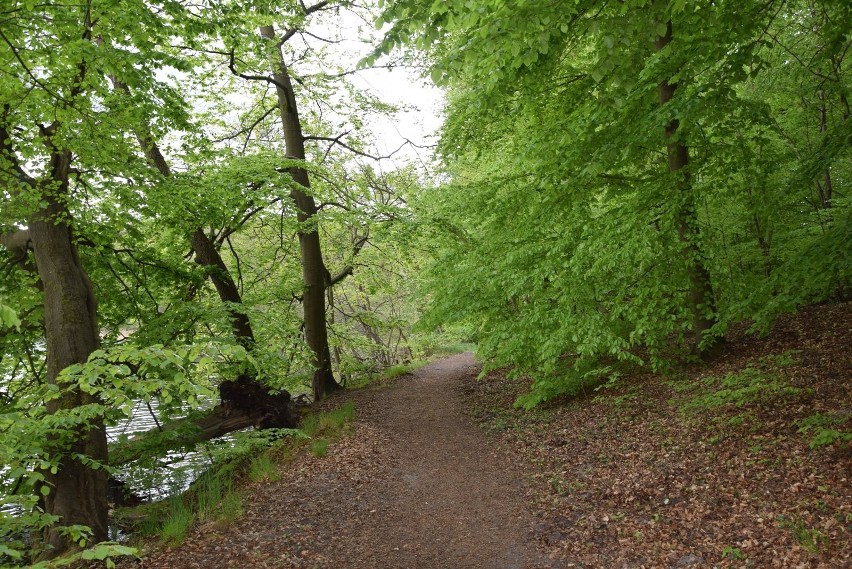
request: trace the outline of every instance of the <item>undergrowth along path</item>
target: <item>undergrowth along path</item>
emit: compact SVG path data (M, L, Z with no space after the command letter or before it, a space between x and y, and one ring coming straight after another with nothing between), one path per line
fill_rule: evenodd
M287 467L279 482L253 485L245 501L245 516L229 527L203 526L192 532L183 546L151 554L141 563L146 567L270 567L445 568L522 569L554 566L533 544L534 519L524 498L524 483L515 468L519 458L507 454L466 416L460 394L461 381L479 371L471 354L460 354L424 367L383 387L375 387L343 395L355 399L356 419L352 434L332 443L323 457L306 454Z

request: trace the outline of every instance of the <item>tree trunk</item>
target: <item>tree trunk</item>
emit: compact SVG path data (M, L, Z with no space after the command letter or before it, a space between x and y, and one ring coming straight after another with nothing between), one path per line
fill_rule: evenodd
M64 197L68 192L68 174L71 161L71 151L56 151L51 160L52 178L42 184L42 196L47 205L28 222L39 276L44 288L44 315L47 351L47 383L55 384L59 373L68 366L85 362L100 342L96 319L97 310L91 282L81 264L71 233L69 212L64 204ZM45 512L59 517L59 521L45 529L43 559L54 557L76 547L70 537L59 532L61 528L76 524L90 526L94 543L108 538L107 473L104 469L94 469L80 461L76 456L85 456L104 465L108 462L106 432L102 421L93 421L85 427L79 427L72 436L70 446L47 444L51 454L61 456L56 474L45 471L45 484L50 490L44 500ZM59 399L48 402L47 411L51 413L97 403L97 398L69 387Z
M207 235L203 229L199 227L194 230L190 240L197 263L207 268L208 276L213 283L222 301L228 303L228 311L230 315L235 338L245 349L250 350L254 343L254 337L250 322L247 315L236 307L242 304L241 295L230 273L213 241ZM148 161L165 177L171 177L171 169L159 149L158 145L146 135L141 134L137 136L140 145ZM113 78L113 84L122 91L129 93L129 88L118 80Z
M231 318L233 331L236 339L239 344L248 350L252 349L255 340L249 319L245 312L236 307L242 306L241 295L230 273L214 243L201 228L195 230L191 238L192 249L195 253L196 262L207 268L208 276L213 283L222 301L228 304L228 311Z
M692 337L689 342L692 353L703 357L709 355L717 341L704 335L717 322L715 300L709 273L704 265L700 242L700 233L696 216L694 198L690 175L688 168L689 158L688 147L676 137L680 121L673 117L665 127L669 171L677 175L678 190L680 194L677 198L678 207L675 213L675 219L679 238L682 245L682 253L687 269L689 281L688 303L692 316ZM659 101L661 108L673 98L677 89L677 84L663 80L659 86ZM656 47L658 51L662 50L672 41L672 23L670 19L666 25L666 34L657 40Z
M244 374L232 380L223 381L219 387L221 403L208 414L201 418L175 422L165 429L174 432L188 426L188 430L172 441L179 446L187 446L222 436L231 432L252 426L260 428L296 428L300 419L293 405L289 392L284 390L273 396L263 384L251 375ZM204 267L221 300L226 303L231 320L233 334L238 343L248 351L254 349L255 339L248 315L242 309L241 294L214 242L199 226L193 232L190 239L196 262ZM141 132L136 134L140 146L148 161L165 177L170 177L172 173L168 163L156 144L146 132ZM129 94L129 87L112 77L115 88ZM134 459L121 459L117 464ZM142 443L137 443L137 447L142 448Z
M339 388L332 371L325 310L325 290L330 277L323 261L318 230L312 223L317 213L317 208L313 197L308 193L310 182L307 170L300 167L291 167L290 172L297 185L290 193L297 209L297 218L300 224L299 237L304 288L303 297L304 328L306 341L314 356L314 372L312 384L315 401ZM287 158L305 160L304 140L295 95L287 66L284 62L280 47L271 52L272 73L275 81L285 141ZM261 36L271 41L276 41L274 29L271 25L259 28Z
M817 181L817 188L820 201L820 205L823 209L827 209L831 208L833 190L830 169L828 166L823 175L823 180L822 185ZM827 131L827 109L824 91L820 90L818 94L820 101L820 133L824 135Z

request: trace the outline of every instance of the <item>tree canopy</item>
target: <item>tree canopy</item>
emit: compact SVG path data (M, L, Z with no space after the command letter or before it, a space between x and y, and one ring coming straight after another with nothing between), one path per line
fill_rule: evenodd
M778 315L807 304L848 297L850 285L852 150L849 3L840 0L549 2L383 0L376 10L347 1L289 2L60 1L44 3L12 0L0 10L0 440L0 555L20 563L49 558L107 539L107 480L153 471L162 455L247 427L279 429L298 426L293 394L324 396L354 378L426 353L437 333L475 341L487 369L505 365L532 378L532 390L517 401L525 407L616 378L621 362L663 368L682 359L712 358L734 324L765 330ZM434 170L388 166L378 155L369 117L397 111L350 80L360 67L418 65L446 91L445 117ZM106 434L142 404L153 414L158 432L112 440Z
M453 232L438 232L445 245L430 274L431 323L466 322L475 329L482 353L496 366L510 364L539 378L528 405L609 375L611 361L624 359L662 365L676 355L677 345L689 349L699 312L710 326L700 343L722 336L729 325L746 320L761 329L783 310L849 293L849 189L850 161L848 5L841 2L717 2L710 4L641 1L613 3L457 2L386 2L382 19L392 25L378 54L407 43L426 51L433 79L448 86L449 101L440 149L450 181L423 199L423 209ZM672 168L672 154L676 146L687 160Z

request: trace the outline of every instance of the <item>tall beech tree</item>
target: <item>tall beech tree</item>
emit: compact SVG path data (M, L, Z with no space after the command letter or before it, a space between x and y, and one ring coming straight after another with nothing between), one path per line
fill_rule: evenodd
M289 168L296 185L291 192L291 197L296 205L298 218L300 224L299 237L304 285L302 296L305 338L314 355L314 370L312 386L315 399L319 400L339 387L332 373L326 316L326 287L331 284L331 276L323 261L319 232L316 223L318 210L314 199L310 193L310 180L306 168L296 166ZM305 142L292 81L280 48L285 38L279 42L272 25L260 27L260 35L276 47L270 49L270 64L277 95L287 157L299 160L306 160ZM323 2L306 9L305 16L324 7L327 3Z
M317 401L340 387L333 375L329 344L327 294L329 289L354 273L351 265L331 273L324 260L320 226L323 215L315 197L317 168L327 167L326 161L355 165L353 158L380 160L365 145L368 136L362 136L364 113L388 113L388 107L352 87L348 80L358 60L350 57L353 68L345 68L345 57L330 58L326 46L365 41L359 36L346 37L346 13L350 20L364 20L363 8L349 3L324 0L313 4L293 4L282 10L253 6L250 10L236 2L208 8L207 17L216 23L228 69L235 77L247 81L258 100L265 101L248 128L244 148L282 148L282 160L294 182L290 194L299 225L298 234L303 288L297 294L302 310L304 338L313 358L312 390ZM271 127L264 89L274 90L280 126L269 140L251 139L252 131L268 131ZM359 215L336 199L321 200L325 209L342 209L353 215ZM344 181L324 181L319 187L342 186ZM360 251L369 239L365 238L354 250ZM306 107L310 110L307 120L302 112ZM256 29L249 27L256 22L264 23ZM295 71L288 61L295 62Z
M52 558L82 544L107 539L107 438L97 395L78 386L59 382L61 372L70 366L84 363L99 344L98 311L94 288L78 252L74 207L78 202L79 172L91 167L99 151L90 137L97 136L103 108L96 103L102 88L99 78L106 54L99 53L93 37L101 31L109 33L108 8L87 2L70 5L42 5L38 19L20 6L8 6L0 39L0 58L6 78L0 91L0 182L3 222L9 227L27 225L43 300L43 323L47 365L43 403L49 420L54 424L42 446L39 469L25 476L43 496L43 510L53 523L45 523L39 557ZM110 132L102 141L117 142Z
M13 173L15 178L3 176L3 185L12 197L20 199L20 192L35 192L34 198L43 205L26 220L44 300L44 324L47 355L46 383L62 391L60 396L47 400L46 409L51 414L97 404L99 399L74 387L63 389L56 384L59 373L70 365L83 363L98 346L97 304L92 284L80 260L73 234L73 218L66 204L70 190L69 178L73 162L71 149L62 147L59 137L65 125L57 121L39 131L50 153L44 173L35 177L24 169L8 133L15 119L7 106L0 129L0 156L5 174ZM91 540L100 541L107 539L107 452L106 431L102 420L96 416L82 422L69 433L59 434L46 443L47 452L61 458L43 473L39 488L44 497L44 512L59 519L59 523L46 527L42 557L49 558L63 553L77 541L69 530L74 525L89 527ZM84 14L83 38L90 37L90 13ZM77 98L82 93L72 88L68 99ZM85 67L81 64L79 82L84 80Z
M298 419L287 391L283 389L274 395L249 370L232 379L225 380L218 386L221 402L212 412L200 419L192 419L195 428L184 440L188 442L209 440L243 428L252 426L275 427L297 427ZM221 300L225 304L236 342L249 353L255 348L255 337L249 317L244 308L240 292L220 253L218 245L202 226L193 229L189 240L196 262L205 268L206 275L213 284ZM172 178L172 170L150 133L148 124L137 125L136 137L146 160L165 178ZM130 96L130 91L126 84L115 78L111 78L115 88Z
M679 195L674 201L680 204L675 214L678 235L683 247L684 262L687 267L689 286L689 309L692 314L691 330L693 337L689 344L695 353L707 354L718 338L709 338L703 345L704 335L717 323L715 299L710 275L704 263L693 188L689 171L689 150L683 140L678 138L679 119L673 116L665 126L665 133L669 171L678 177L674 180ZM678 88L677 83L672 79L664 77L659 86L659 99L661 107L672 101ZM665 25L665 33L656 40L656 49L662 52L672 42L672 23L670 19Z

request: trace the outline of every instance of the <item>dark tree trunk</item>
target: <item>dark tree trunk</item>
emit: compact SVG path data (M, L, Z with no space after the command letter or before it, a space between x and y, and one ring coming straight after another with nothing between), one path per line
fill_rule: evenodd
M228 303L228 311L232 321L232 325L235 337L242 346L250 350L254 343L254 336L248 316L236 307L242 305L241 295L213 240L208 236L202 228L196 228L190 238L191 244L197 263L207 268L208 276L215 287L222 301ZM171 177L171 169L159 149L158 145L147 136L138 136L139 143L148 161L165 177ZM129 93L128 87L113 78L113 83L121 90Z
M294 167L289 170L297 186L290 192L297 209L297 217L300 224L299 236L304 289L303 304L305 337L314 357L314 372L312 384L315 401L319 400L340 387L333 376L328 339L325 304L325 290L330 277L323 261L318 229L310 224L318 211L313 197L309 194L310 182L307 170L300 167ZM287 158L305 160L304 138L299 117L295 95L289 73L279 48L271 54L272 73L275 81L285 141ZM273 26L264 26L259 29L262 36L271 41L276 41Z
M206 234L202 229L196 229L191 238L192 249L195 253L196 261L207 269L208 276L213 283L222 301L228 303L228 311L231 318L234 335L239 344L248 350L252 349L255 340L249 319L246 313L238 308L242 306L241 296L239 290L213 241Z
M820 206L824 209L830 209L833 196L833 191L830 168L826 168L823 177L823 183L816 182L820 202ZM820 133L825 134L827 130L827 109L824 92L821 89L818 95L820 102Z
M42 195L47 205L28 222L39 276L44 288L44 315L47 351L47 382L55 385L59 373L68 366L86 362L90 354L98 347L99 337L96 319L97 309L91 283L81 263L71 234L70 214L64 204L64 198L68 191L68 176L71 160L70 151L56 151L51 162L52 178L42 184ZM104 469L92 469L74 456L85 456L103 464L108 462L105 427L101 421L95 421L84 427L80 427L70 436L70 446L48 442L51 454L62 456L56 473L44 472L46 485L50 490L44 500L45 512L59 517L58 523L45 529L43 558L50 558L61 554L76 546L59 528L77 524L90 527L94 543L108 538L107 474ZM48 402L47 409L51 413L97 403L97 398L69 387L59 399Z
M704 265L692 185L688 168L689 160L688 147L676 137L680 121L673 117L665 127L669 171L677 175L679 196L675 199L679 206L675 213L679 238L683 247L682 252L687 268L689 283L688 303L692 316L692 337L690 341L690 348L696 355L705 356L709 355L715 346L712 338L705 338L705 333L717 323L715 300L709 273ZM678 85L664 80L659 84L659 102L661 107L667 104L675 95ZM672 41L672 22L668 20L666 34L655 42L657 50L662 50Z
M166 429L173 431L181 430L186 432L172 441L179 446L187 446L215 438L251 426L262 428L294 428L298 426L299 418L288 392L284 391L272 396L263 384L252 375L244 374L235 379L223 381L219 387L221 403L208 414L200 419L176 422ZM255 339L248 315L242 309L241 294L214 242L201 227L194 229L190 239L196 262L206 268L208 277L214 285L221 300L227 304L234 336L238 343L248 351L254 349ZM165 177L171 176L171 168L155 142L144 132L137 135L139 143L148 161ZM113 77L114 87L129 94L129 88ZM189 429L182 429L190 422ZM131 459L120 459L126 463Z

